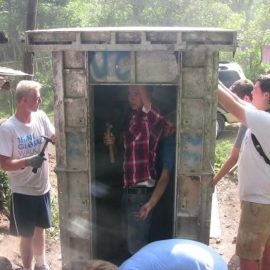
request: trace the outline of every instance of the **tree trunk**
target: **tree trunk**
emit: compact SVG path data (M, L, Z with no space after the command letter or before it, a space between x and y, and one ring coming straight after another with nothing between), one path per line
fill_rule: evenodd
M26 21L26 30L34 30L36 26L36 22L37 10L38 0L28 0L27 23ZM33 57L33 53L31 52L25 52L24 55L24 72L29 74L33 74L34 72ZM34 78L31 76L26 76L25 79L31 80Z
M0 42L1 44L9 42L8 41L8 37L6 31L2 30L0 30Z

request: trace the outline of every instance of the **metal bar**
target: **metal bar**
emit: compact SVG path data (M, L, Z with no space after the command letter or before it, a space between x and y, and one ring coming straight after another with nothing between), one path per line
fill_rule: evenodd
M72 50L77 51L182 51L187 50L200 51L204 50L213 51L229 51L233 52L234 48L232 44L225 45L213 44L153 44L110 44L78 44L76 42L69 44L45 44L27 45L27 52L42 51L68 51Z

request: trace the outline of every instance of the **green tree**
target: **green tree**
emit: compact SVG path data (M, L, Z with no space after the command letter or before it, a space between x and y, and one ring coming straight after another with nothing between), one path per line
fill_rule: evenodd
M233 29L237 30L237 34L239 47L234 55L230 53L221 53L221 60L236 61L242 66L247 77L254 80L270 66L262 64L262 46L270 43L270 38L268 17L270 13L270 0L188 0L93 0L89 1L81 0L39 0L36 28L43 29L69 27L148 26L220 27ZM28 1L14 0L0 0L0 25L7 31L9 38L9 43L0 45L0 54L1 64L16 69L22 69L22 59L25 45L23 44ZM51 63L51 53L43 52L35 52L35 79L41 81L44 89L43 108L47 111L52 110L53 97ZM12 87L17 84L16 78Z

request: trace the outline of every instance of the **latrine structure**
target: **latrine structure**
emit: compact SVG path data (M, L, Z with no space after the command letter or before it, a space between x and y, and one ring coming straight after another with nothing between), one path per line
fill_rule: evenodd
M122 157L116 157L114 164L110 163L108 156L108 149L103 145L102 138L106 123L110 123L116 136L120 132L124 117L128 113L127 94L128 86L132 84L154 85L154 99L164 113L173 110L177 111L176 153L175 172L170 184L171 200L164 201L165 207L171 210L171 237L194 239L208 244L210 227L212 194L211 182L213 177L217 110L217 92L219 52L226 51L234 52L237 46L236 31L227 29L170 27L132 28L86 28L35 30L26 32L26 48L28 52L52 51L55 125L57 138L56 149L57 163L55 169L58 181L59 207L62 259L62 270L79 270L91 259L107 259L112 261L120 254L121 230L120 204L122 187Z

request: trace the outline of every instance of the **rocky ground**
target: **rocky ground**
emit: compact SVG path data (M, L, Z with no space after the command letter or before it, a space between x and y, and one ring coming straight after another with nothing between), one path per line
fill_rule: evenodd
M225 260L228 264L229 270L235 270L239 269L238 258L234 255L235 247L235 239L237 234L237 230L240 211L240 205L237 196L237 173L235 173L225 177L217 186L217 194L221 231L221 235L216 238L210 238L210 245L219 252L219 253ZM0 212L0 256L4 256L10 260L14 269L15 269L21 266L21 262L19 248L19 239L15 237L8 235L9 220L5 212ZM61 270L61 258L60 239L55 239L47 244L47 249L46 251L47 261L52 270ZM50 174L52 186L52 195L57 197L57 185L56 176L53 170L55 163L55 152L52 147L50 154ZM219 140L233 140L236 134L238 127L237 125L227 127L227 130Z

